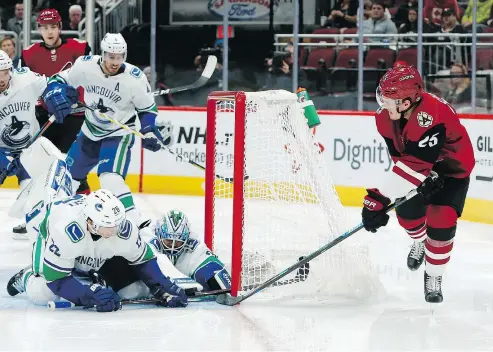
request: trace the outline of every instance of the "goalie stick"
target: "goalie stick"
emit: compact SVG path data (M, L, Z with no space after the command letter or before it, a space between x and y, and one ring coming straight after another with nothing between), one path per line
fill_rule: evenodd
M51 125L55 120L55 116L51 115L47 122L43 125L41 129L35 134L33 136L26 145L23 149L25 149L31 146L39 137L43 135L43 134ZM1 173L0 174L0 185L3 184L12 166L10 163L10 167L5 170Z
M216 299L217 303L230 306L236 305L272 285L302 265L307 263L354 234L364 228L362 221L359 225L344 233L335 239L308 255L300 261L292 265L263 283L253 290L244 295L235 297L225 294L218 295ZM395 202L380 211L386 213L387 213L403 204L412 198L419 194L423 194L423 190L419 187L412 190L405 196L396 200ZM434 184L439 176L435 173L431 173L429 176Z
M275 282L271 286L282 286L305 281L309 274L310 267L309 262L307 262L298 268L295 278ZM215 290L204 292L192 292L190 293L186 290L188 298L194 303L194 299L198 299L230 293L231 289L221 289L219 290ZM125 299L121 301L123 305L136 304L134 305L145 304L155 304L159 303L159 300L152 298L145 298L143 299ZM52 310L67 308L73 308L77 306L73 303L68 301L49 301L47 307ZM261 285L250 285L242 288L242 290L250 290L258 287ZM305 257L300 257L298 261L302 261ZM96 282L93 277L93 281Z

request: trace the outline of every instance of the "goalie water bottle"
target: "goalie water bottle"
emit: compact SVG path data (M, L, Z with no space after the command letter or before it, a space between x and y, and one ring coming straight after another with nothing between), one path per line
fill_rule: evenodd
M298 88L296 92L298 99L298 101L302 106L304 110L304 114L308 124L309 128L313 128L317 126L321 123L317 112L313 102L305 88Z

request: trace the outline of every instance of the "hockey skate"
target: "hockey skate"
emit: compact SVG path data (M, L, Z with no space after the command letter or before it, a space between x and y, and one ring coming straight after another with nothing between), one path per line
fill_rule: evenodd
M20 224L12 229L13 234L12 237L15 240L28 240L29 238L28 234L27 233L26 224Z
M18 294L25 292L24 281L24 274L29 268L30 267L26 267L13 276L8 282L7 285L7 291L10 296L15 296Z
M425 270L424 275L424 288L425 298L426 302L431 303L441 303L443 300L443 295L441 289L442 276L432 276L428 275Z
M421 242L415 241L412 246L407 258L407 264L408 268L412 271L414 271L418 270L422 263L423 263L425 254L425 246L424 241Z

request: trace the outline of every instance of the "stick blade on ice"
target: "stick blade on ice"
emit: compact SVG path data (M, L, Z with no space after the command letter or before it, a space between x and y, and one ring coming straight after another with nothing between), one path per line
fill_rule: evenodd
M216 302L219 304L230 306L233 306L241 302L242 298L243 297L234 297L228 294L221 294L216 297Z

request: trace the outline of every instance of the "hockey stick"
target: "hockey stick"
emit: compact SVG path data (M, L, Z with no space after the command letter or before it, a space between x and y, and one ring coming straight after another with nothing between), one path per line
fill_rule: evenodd
M307 262L300 266L294 278L276 282L271 285L273 286L282 286L305 281L309 274L310 264ZM199 299L213 296L224 295L232 291L229 289L222 289L220 290L215 290L203 292L194 292L190 294L186 291L189 299L193 302L194 297ZM156 304L160 302L160 301L154 298L145 298L143 299L125 299L121 301L122 305L129 305ZM67 301L48 301L47 307L52 310L78 307L74 303ZM250 290L258 287L261 285L250 285L242 288L242 290ZM305 258L300 256L299 261L303 260ZM96 282L93 277L93 282L98 283L97 280Z
M270 286L296 269L312 260L351 236L365 227L362 222L355 227L341 235L332 241L307 256L302 260L295 264L294 264L268 280L253 290L244 295L235 297L226 294L218 295L216 299L217 303L230 306L236 305ZM408 193L405 197L397 199L396 201L380 211L384 213L387 213L403 204L420 193L421 195L423 191L418 187ZM434 183L438 177L436 174L429 174Z
M37 133L36 132L23 149L25 149L29 147L47 130L55 120L55 116L53 114ZM10 164L8 168L1 173L0 174L0 185L3 184L8 174L13 166L13 164Z
M97 112L104 118L123 129L143 139L148 138L147 136L123 123L112 118L106 114L99 111ZM161 144L161 149L166 151L183 161L188 163L204 171L206 167L186 157L181 154L178 154L174 152L168 147ZM234 181L233 177L226 177L216 174L215 177L226 182L231 183ZM78 102L79 105L91 111L95 112L97 110L81 102ZM244 179L245 181L249 179L249 175L245 175Z
M205 85L212 75L216 67L217 61L217 57L212 55L208 56L206 65L199 79L194 82L194 83L180 87L170 88L164 90L160 90L150 93L154 96L157 96L176 93L199 88Z

